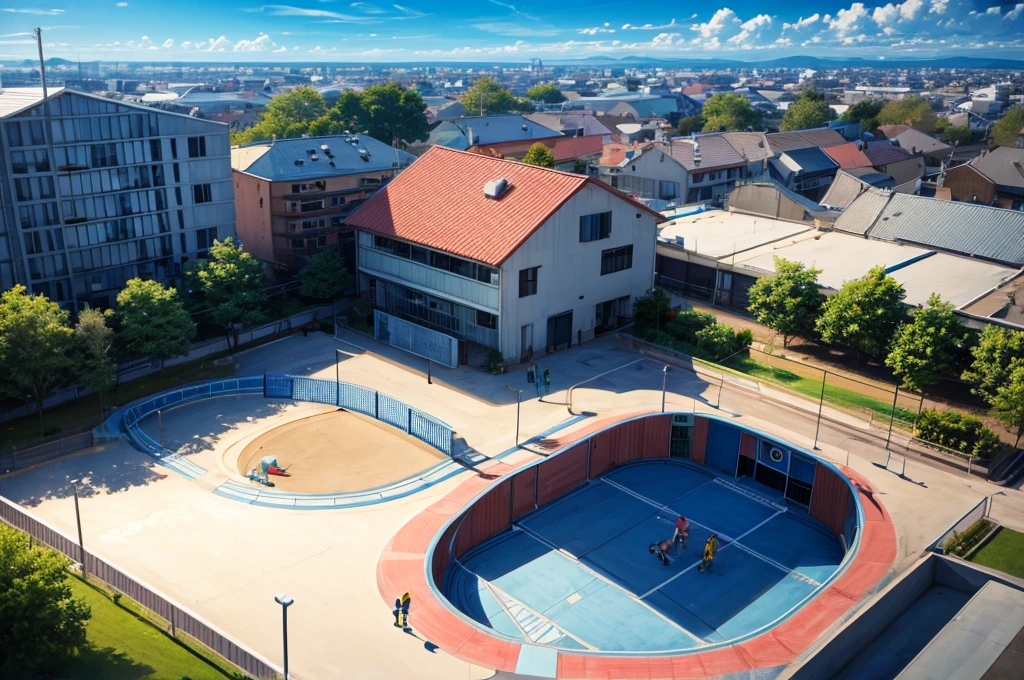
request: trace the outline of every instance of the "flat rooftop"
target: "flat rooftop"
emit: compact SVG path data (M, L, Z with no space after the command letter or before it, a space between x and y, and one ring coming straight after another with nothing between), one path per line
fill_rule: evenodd
M711 258L719 259L763 245L789 239L797 235L815 231L812 225L720 210L713 210L695 214L676 217L660 226L658 241L677 243L681 237L683 249Z

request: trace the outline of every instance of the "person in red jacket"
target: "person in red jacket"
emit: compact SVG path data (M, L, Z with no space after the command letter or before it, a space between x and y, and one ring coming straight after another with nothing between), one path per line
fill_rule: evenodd
M682 548L686 549L686 539L688 535L689 520L680 515L675 521L675 531L673 535L673 542L679 543Z

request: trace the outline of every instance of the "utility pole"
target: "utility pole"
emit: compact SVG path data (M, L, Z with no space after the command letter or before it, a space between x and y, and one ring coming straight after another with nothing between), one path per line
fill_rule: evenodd
M820 430L820 425L823 407L823 399L828 371L824 371L822 381L821 391L819 401L819 409L817 417L817 421L813 449L818 450L817 443Z

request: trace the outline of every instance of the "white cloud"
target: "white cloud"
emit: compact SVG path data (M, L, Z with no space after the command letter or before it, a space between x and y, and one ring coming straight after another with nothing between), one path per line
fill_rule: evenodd
M945 14L948 8L949 0L932 0L931 6L928 13L940 14L939 15Z
M367 14L383 14L387 12L385 10L377 6L367 2L353 2L348 5L352 8Z
M128 7L128 3L126 2L117 2L115 6L121 8Z
M801 17L794 23L783 23L783 31L794 30L800 30L808 27L818 22L820 18L820 14L816 13L806 18Z
M578 34L583 35L588 35L593 36L600 33L614 33L617 31L611 28L607 28L608 24L607 23L602 27L584 28L578 30Z
M286 5L265 5L255 10L273 16L294 16L327 19L335 23L361 23L376 22L380 20L373 17L353 15L324 10L302 8Z
M287 51L288 48L284 46L280 46L280 47L274 50L273 51L273 52L278 53Z
M511 37L535 37L554 36L560 32L554 27L537 26L537 27L522 24L502 22L486 22L472 25L478 30L499 35Z
M856 2L851 5L849 9L840 9L835 16L835 17L828 21L829 28L835 30L840 37L845 35L858 29L860 21L869 15L863 3Z
M234 44L232 51L236 52L245 51L266 51L276 47L276 43L273 42L269 35L261 33L255 40L241 40Z
M1005 20L1011 21L1016 21L1024 12L1024 3L1019 3L1002 18Z
M705 23L696 24L690 28L699 32L702 38L708 39L720 33L727 27L740 24L741 23L735 12L728 8L723 8L716 11L710 20Z
M160 46L164 49L169 49L173 48L174 44L174 40L169 38Z
M673 17L668 24L658 25L647 23L642 25L626 24L622 25L622 30L644 30L653 31L657 30L660 31L668 29L675 29L679 27Z
M13 13L17 13L37 15L59 15L64 13L65 9L54 9L14 8L3 8L2 12Z

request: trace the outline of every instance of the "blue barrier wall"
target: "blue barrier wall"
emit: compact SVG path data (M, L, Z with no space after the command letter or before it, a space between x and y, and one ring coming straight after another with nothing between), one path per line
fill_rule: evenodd
M737 467L741 430L729 424L711 420L709 425L705 458L704 463L735 477Z

